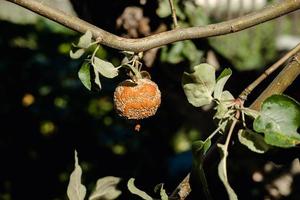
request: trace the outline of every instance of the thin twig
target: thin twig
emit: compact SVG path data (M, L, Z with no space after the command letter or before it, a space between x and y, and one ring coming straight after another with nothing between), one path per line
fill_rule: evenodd
M239 95L239 97L242 101L246 100L247 96L264 80L272 73L288 60L289 58L293 56L298 52L300 51L300 43L287 53L280 59L271 66L253 82Z
M89 29L92 33L94 38L98 40L102 44L116 49L137 52L141 52L175 42L184 40L208 37L234 33L254 26L281 16L296 10L300 8L300 0L285 0L270 5L259 11L256 11L247 15L230 20L215 24L211 24L206 26L185 28L180 28L156 34L146 37L138 39L129 39L117 36L76 17L72 16L34 0L6 0L26 8L34 12L70 28L81 33L85 33Z
M295 79L300 75L300 52L294 56L294 57L284 68L277 76L269 85L251 105L250 108L255 110L259 110L262 103L265 99L274 94L280 94L284 92L288 87L288 86L292 84Z
M174 25L175 30L177 27L178 29L178 24L177 20L176 9L174 5L173 0L169 0L169 3L171 11L173 21Z
M240 112L241 111L237 110L235 116L235 117L232 122L227 136L226 140L224 145L226 150L228 149L229 144L231 137L233 133L233 131L240 116Z

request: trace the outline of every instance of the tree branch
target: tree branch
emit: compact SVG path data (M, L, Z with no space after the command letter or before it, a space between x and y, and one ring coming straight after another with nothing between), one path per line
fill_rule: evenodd
M245 101L246 100L248 95L264 80L272 73L288 60L290 58L299 52L300 52L300 43L287 53L280 59L264 71L264 73L262 74L253 82L246 88L244 90L239 96L239 98L243 101ZM288 75L285 79L289 79Z
M295 79L300 75L300 52L293 57L293 58L283 69L277 76L269 85L251 105L250 108L255 110L259 110L262 103L265 99L274 94L280 94L285 91L288 87L288 86L292 84Z
M169 0L170 10L171 8L171 13L173 21L174 28L178 28L178 25L176 12L176 8L175 8L173 0Z
M19 5L54 21L81 33L85 33L88 29L93 33L93 37L98 40L102 44L116 49L137 52L141 52L175 42L184 40L208 37L222 35L240 31L281 16L296 10L300 8L300 0L284 0L279 3L275 3L263 9L235 19L215 24L200 27L180 28L138 39L128 39L117 36L84 21L74 16L67 15L67 14L56 9L54 9L35 0L6 0Z

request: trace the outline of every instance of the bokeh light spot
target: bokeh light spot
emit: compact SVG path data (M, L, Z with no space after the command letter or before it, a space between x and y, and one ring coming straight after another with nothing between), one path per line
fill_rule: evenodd
M35 102L35 97L31 94L28 93L24 95L22 99L22 105L25 107L27 107L31 105Z
M51 121L42 121L40 127L40 131L44 136L48 136L53 134L54 133L56 128L55 124Z

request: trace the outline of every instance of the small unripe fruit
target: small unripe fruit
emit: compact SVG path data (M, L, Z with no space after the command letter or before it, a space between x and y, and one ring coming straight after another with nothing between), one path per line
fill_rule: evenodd
M157 84L150 80L145 78L141 78L143 79L139 79L135 82L129 79L124 81L119 84L115 90L114 95L114 106L116 110L119 115L128 119L133 119L137 120L147 118L155 114L161 102L161 94Z

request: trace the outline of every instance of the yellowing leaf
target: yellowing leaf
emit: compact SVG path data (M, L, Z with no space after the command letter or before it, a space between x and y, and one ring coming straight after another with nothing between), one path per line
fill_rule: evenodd
M82 172L81 168L78 163L78 160L77 153L75 150L75 168L73 172L71 173L69 183L67 190L67 195L69 199L70 200L84 200L86 194L86 190L85 186L81 184L81 178Z

